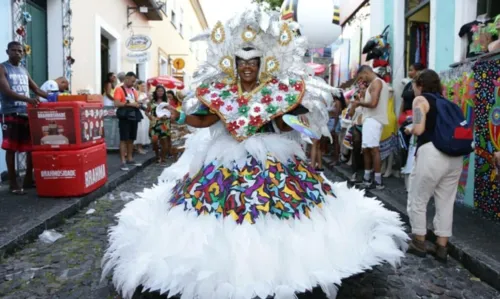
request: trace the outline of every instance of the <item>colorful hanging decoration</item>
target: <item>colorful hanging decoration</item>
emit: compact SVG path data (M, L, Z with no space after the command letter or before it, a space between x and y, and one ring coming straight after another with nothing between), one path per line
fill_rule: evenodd
M71 91L72 66L75 62L75 60L72 56L71 51L72 43L74 39L72 36L72 17L71 0L63 0L62 4L63 12L63 52L65 59L63 63L64 67L64 74L69 82L69 88Z
M27 11L26 0L12 0L12 8L13 24L12 24L14 31L14 40L22 44L26 50L27 46L31 52L31 48L27 44L27 39L26 41L27 36L26 27L27 23L31 22L31 15ZM27 67L26 55L22 60L21 63L23 66Z
M456 104L461 108L468 123L473 124L474 122L474 102L476 97L474 75L472 68L474 64L468 63L461 66L440 73L440 76L443 87L443 96ZM457 202L463 204L465 199L466 187L468 175L470 159L470 155L464 156L462 174L460 178L457 195Z
M497 113L500 106L499 86L500 78L500 59L493 59L495 60L481 61L477 62L473 68L474 72L476 95L474 110L475 124L475 154L476 152L475 166L474 204L476 208L497 219L500 219L500 192L497 181L497 173L494 166L493 153L500 150L499 146L499 134Z
M371 38L369 40L365 45L362 52L363 54L367 54L366 61L373 60L372 66L375 72L381 76L387 83L391 83L391 68L389 60L390 56L390 45L388 42L389 26L387 26L381 34Z

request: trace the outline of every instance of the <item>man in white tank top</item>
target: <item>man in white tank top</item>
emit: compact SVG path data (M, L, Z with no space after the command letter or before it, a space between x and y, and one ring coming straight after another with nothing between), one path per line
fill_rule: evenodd
M387 110L389 98L389 87L384 81L377 76L370 66L364 65L359 68L357 75L357 80L362 81L367 83L368 87L363 101L355 101L356 105L363 107L362 145L365 169L363 184L367 187L374 187L381 190L385 187L382 182L381 169L380 146L380 141L384 125L388 125L388 119ZM375 174L373 183L371 175L374 170Z

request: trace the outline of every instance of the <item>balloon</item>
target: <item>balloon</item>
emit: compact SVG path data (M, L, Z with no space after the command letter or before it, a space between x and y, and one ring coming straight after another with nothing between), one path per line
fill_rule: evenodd
M300 34L308 39L310 49L317 48L323 48L332 44L341 34L342 29L340 25L340 13L338 4L336 0L285 0L282 5L281 12L282 19L295 21L299 23L300 27Z

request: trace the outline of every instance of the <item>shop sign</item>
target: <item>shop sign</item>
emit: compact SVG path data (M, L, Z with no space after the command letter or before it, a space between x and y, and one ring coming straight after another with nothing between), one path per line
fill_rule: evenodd
M126 54L127 60L128 60L137 64L145 63L146 62L150 60L150 53L148 52L129 52Z
M126 42L126 47L129 51L136 52L143 52L147 50L151 47L152 43L152 41L148 36L144 35L131 35Z

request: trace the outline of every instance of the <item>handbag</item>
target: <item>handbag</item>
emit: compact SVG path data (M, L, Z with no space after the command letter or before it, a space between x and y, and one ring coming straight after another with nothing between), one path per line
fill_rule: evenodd
M117 109L116 114L117 118L121 120L126 120L140 122L143 118L141 113L139 109L138 108L130 107L121 107ZM126 90L124 86L121 86L122 89L125 95L127 94Z

